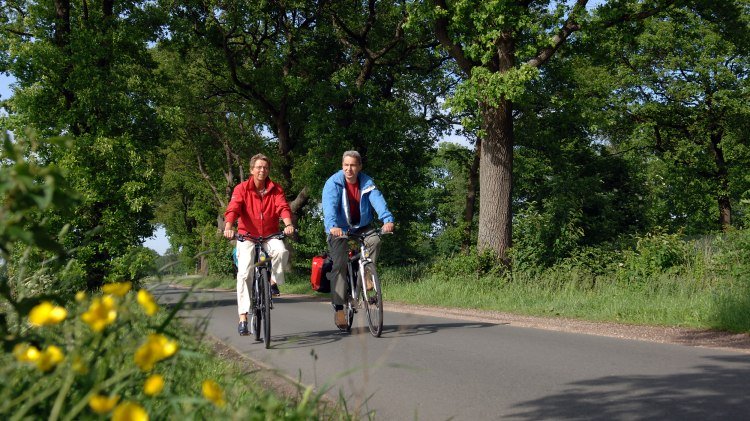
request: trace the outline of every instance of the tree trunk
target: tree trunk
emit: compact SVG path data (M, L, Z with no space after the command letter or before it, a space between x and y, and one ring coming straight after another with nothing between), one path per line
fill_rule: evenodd
M64 52L64 56L70 57L70 36L71 32L70 17L70 0L55 0L54 44L59 49ZM65 100L65 109L70 110L75 100L75 94L64 86L74 68L69 61L64 67L63 72L60 76L60 83L59 88ZM72 125L71 132L75 135L81 134L77 125Z
M727 166L721 146L721 142L723 135L722 131L718 130L713 132L710 137L710 149L713 155L715 164L717 169L715 175L717 179L719 188L718 189L717 197L719 216L719 225L724 232L731 227L731 200L729 194L729 178Z
M497 257L508 267L510 262L506 250L512 246L512 220L511 195L514 139L513 134L512 103L504 99L497 107L486 104L480 104L482 119L482 127L485 132L485 136L482 141L480 156L480 184L481 188L478 239L478 251L490 250L496 253Z

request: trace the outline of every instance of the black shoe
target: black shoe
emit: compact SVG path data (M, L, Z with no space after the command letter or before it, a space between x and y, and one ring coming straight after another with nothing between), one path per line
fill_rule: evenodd
M271 292L273 296L280 296L280 291L277 284L271 284Z
M240 321L238 325L238 332L240 336L246 336L250 334L250 332L248 328L248 322L246 321Z

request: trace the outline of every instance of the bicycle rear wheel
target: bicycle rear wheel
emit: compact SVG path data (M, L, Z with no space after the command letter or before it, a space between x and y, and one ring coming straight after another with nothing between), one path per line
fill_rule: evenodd
M364 266L364 275L365 279L362 280L362 284L360 288L362 292L364 304L367 316L369 328L371 333L374 337L380 337L382 333L383 321L383 308L382 291L379 279L374 269L373 264L369 263ZM372 289L367 291L368 278L372 285Z
M262 315L263 335L266 350L270 347L271 333L271 316L270 318L271 302L270 275L269 270L265 269L261 271L261 277L260 288L262 300L261 311Z

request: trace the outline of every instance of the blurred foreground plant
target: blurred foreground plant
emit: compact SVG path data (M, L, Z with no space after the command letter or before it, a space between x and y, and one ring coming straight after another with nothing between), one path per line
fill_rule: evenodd
M165 311L147 290L138 288L137 282L109 282L93 294L71 288L68 276L75 267L72 251L64 249L60 240L65 233L66 227L57 235L48 234L60 221L48 225L44 212L50 208L69 209L76 200L76 193L67 189L64 177L56 168L37 166L30 158L39 146L12 140L4 135L0 160L0 345L3 349L0 362L0 419L98 419L109 414L114 420L183 419L225 419L229 417L267 419L310 419L318 414L318 404L284 405L246 387L239 387L228 397L222 384L229 379L234 383L246 381L240 374L221 370L204 345L180 324L175 322L179 304ZM31 255L42 256L41 260L31 259Z

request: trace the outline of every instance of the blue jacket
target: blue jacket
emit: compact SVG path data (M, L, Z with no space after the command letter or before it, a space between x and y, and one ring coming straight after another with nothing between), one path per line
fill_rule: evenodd
M346 231L363 227L371 223L373 219L373 208L383 223L394 222L394 219L381 192L377 189L372 178L361 172L358 175L360 191L360 220L358 225L352 225L350 221L348 201L345 188L345 178L343 170L339 170L328 179L323 187L322 204L325 230L326 234L330 233L331 228L338 227Z

